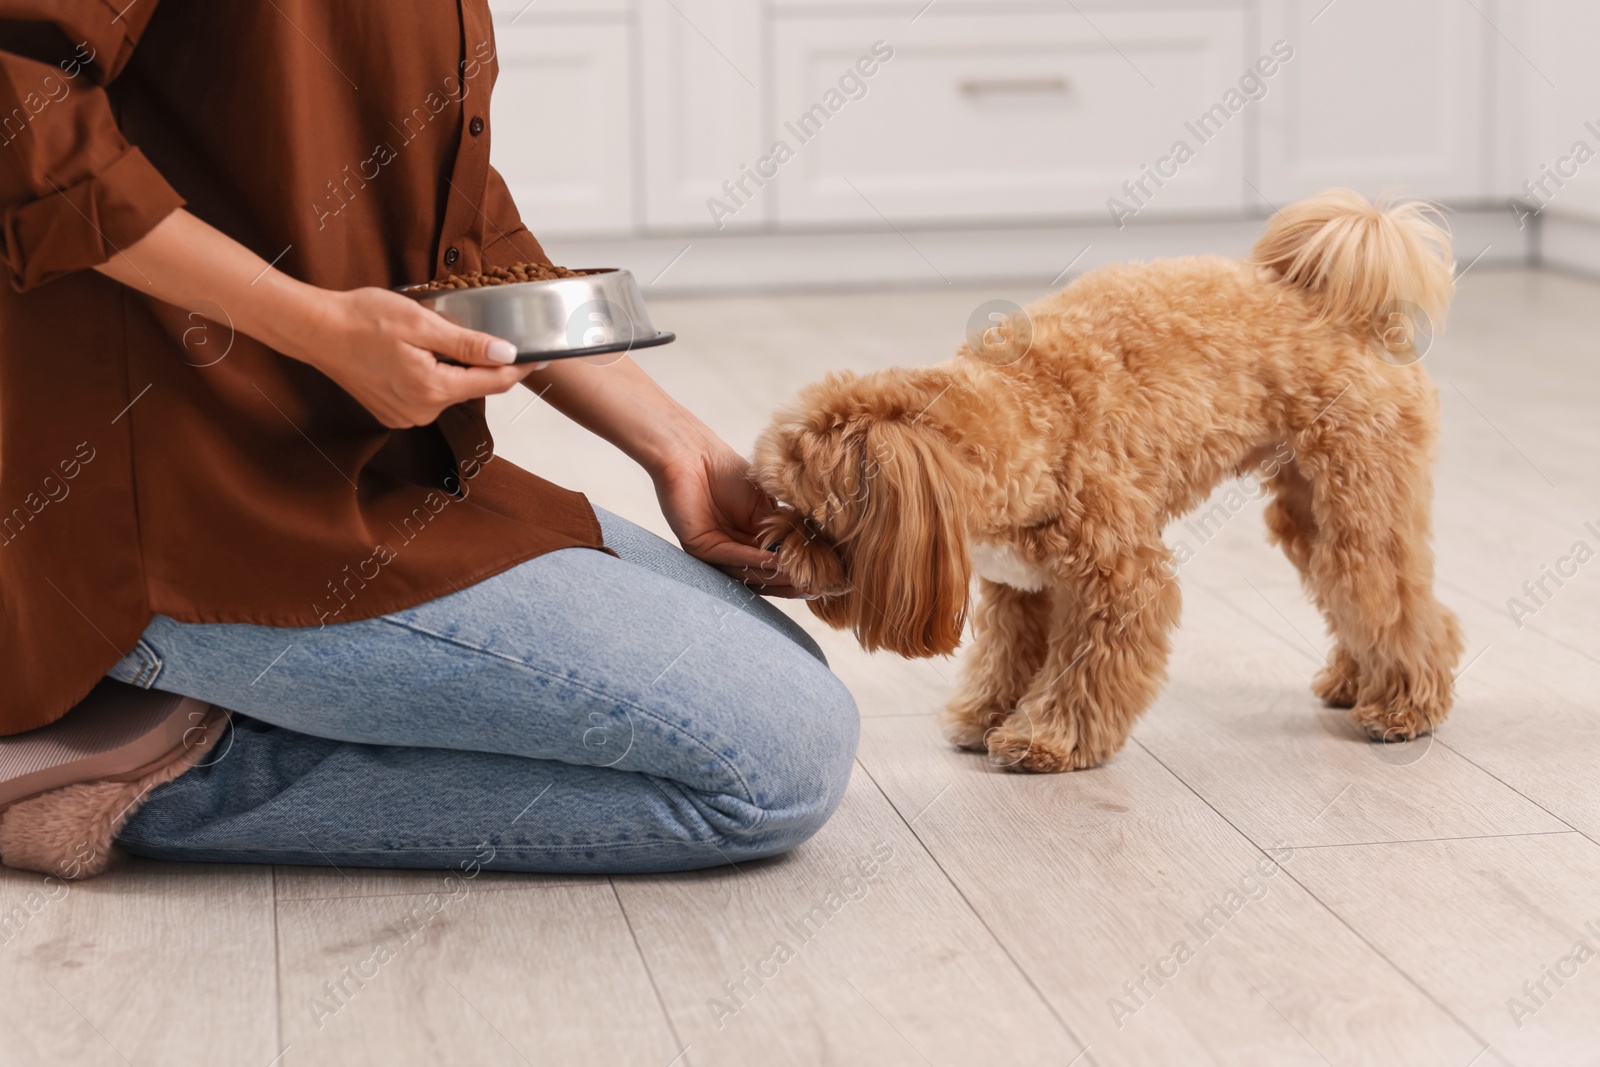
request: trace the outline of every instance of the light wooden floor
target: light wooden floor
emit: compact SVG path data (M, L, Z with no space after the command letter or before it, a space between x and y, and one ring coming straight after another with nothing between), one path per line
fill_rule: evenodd
M1250 504L1205 542L1183 526L1169 533L1200 550L1181 575L1186 607L1167 690L1116 760L1094 771L1051 777L1015 777L941 744L933 720L955 665L866 656L814 626L866 717L857 775L838 817L811 843L784 860L689 876L604 879L480 878L407 944L396 934L443 877L140 864L47 901L0 950L0 1064L471 1064L808 1065L1524 1064L1600 1064L1600 559L1589 562L1519 627L1506 603L1581 540L1600 551L1600 287L1558 276L1477 270L1465 276L1451 334L1429 355L1445 417L1437 512L1441 594L1464 618L1470 645L1455 714L1436 737L1400 747L1370 746L1306 690L1328 644L1286 561L1264 546L1259 504ZM641 360L740 448L793 388L831 368L939 361L952 349L973 306L997 293L946 289L919 293L658 301L656 317L683 340ZM503 447L513 458L659 530L648 481L607 447L518 396L494 406ZM38 878L0 874L0 912L28 902ZM792 931L832 891L845 902L803 942ZM363 987L346 979L382 942L399 947ZM782 939L795 951L759 989L748 977ZM338 982L355 992L335 1015L312 1007ZM875 877L851 879L862 859L877 857ZM754 991L733 1002L725 982Z

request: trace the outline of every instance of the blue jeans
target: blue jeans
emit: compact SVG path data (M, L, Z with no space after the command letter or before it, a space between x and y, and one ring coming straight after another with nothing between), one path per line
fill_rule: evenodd
M206 763L154 792L117 838L128 852L166 860L419 868L467 867L559 873L619 873L688 870L780 854L813 835L839 804L850 776L859 729L855 705L810 638L781 612L737 583L623 519L600 512L605 541L621 558L588 549L554 551L435 601L370 620L312 628L184 624L159 615L110 677L207 701L234 711L229 733Z

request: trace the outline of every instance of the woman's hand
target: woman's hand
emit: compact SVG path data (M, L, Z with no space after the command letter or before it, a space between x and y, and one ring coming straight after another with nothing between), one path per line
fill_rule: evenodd
M281 272L231 238L181 208L163 219L133 246L95 269L135 290L209 317L220 307L238 330L289 356L316 367L350 393L384 424L392 428L430 424L449 405L507 391L535 367L511 364L517 354L509 343L456 326L405 296L378 287L334 292L301 282ZM455 363L441 362L435 352Z
M285 353L319 368L390 429L432 424L445 409L457 403L508 391L533 368L514 364L517 352L511 343L454 325L406 296L376 287L345 291L317 291L313 313L305 317L302 329L292 332Z
M778 568L776 556L759 544L761 521L774 509L770 499L750 479L747 461L719 442L666 461L652 472L663 513L685 551L766 595L786 597L804 596Z
M793 597L804 596L778 568L776 557L761 546L759 525L775 505L750 477L748 463L630 359L624 357L602 367L579 360L556 361L528 376L524 384L566 415L612 442L651 474L665 517L686 551L766 595Z

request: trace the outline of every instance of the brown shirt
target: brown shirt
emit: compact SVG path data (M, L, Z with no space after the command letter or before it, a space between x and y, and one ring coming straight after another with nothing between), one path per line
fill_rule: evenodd
M12 285L0 288L0 735L38 727L62 715L134 644L155 612L183 621L312 626L360 620L436 598L554 548L599 545L599 528L587 501L494 457L481 402L453 407L432 427L390 432L323 374L230 330L226 307L198 316L145 297L89 269L113 257L181 205L289 273L321 287L394 286L492 266L547 261L489 162L489 95L498 68L487 0L0 0L0 248Z

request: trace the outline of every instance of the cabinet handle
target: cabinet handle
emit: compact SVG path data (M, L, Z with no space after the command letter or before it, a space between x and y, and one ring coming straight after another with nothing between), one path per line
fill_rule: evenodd
M1071 86L1068 79L1061 77L1049 78L979 79L962 80L959 84L961 94L970 97L997 95L1016 95L1033 94L1064 95L1070 91Z

